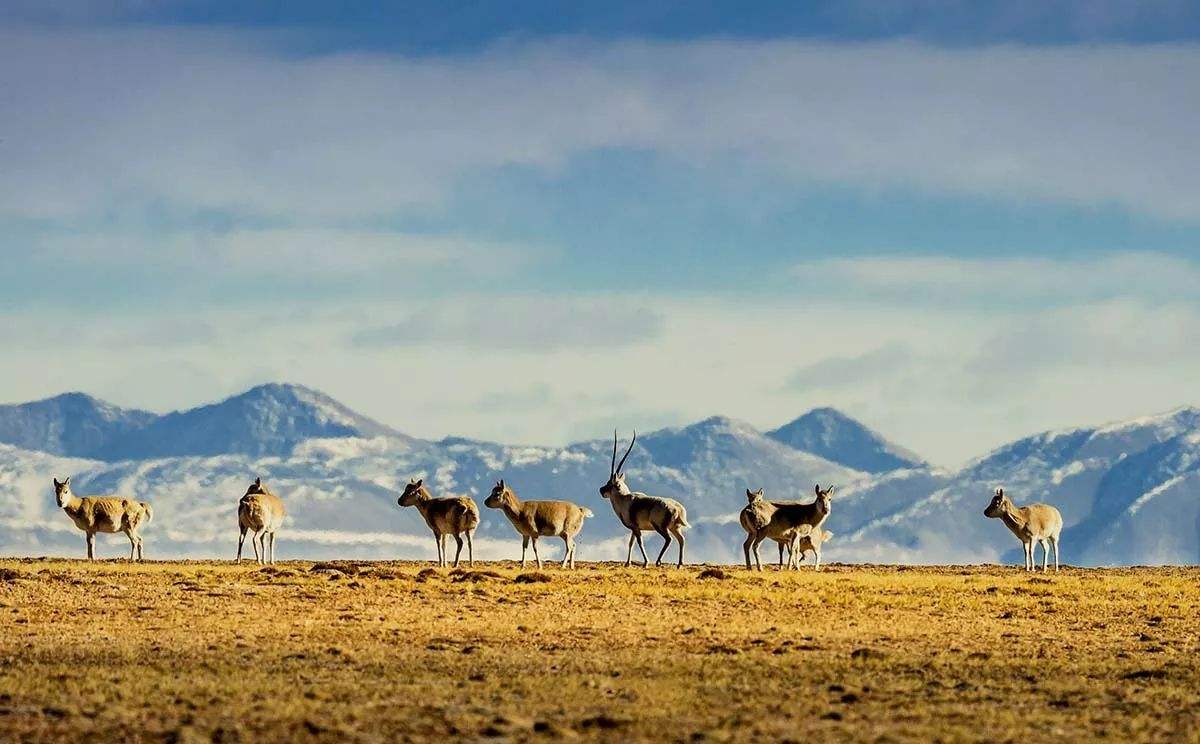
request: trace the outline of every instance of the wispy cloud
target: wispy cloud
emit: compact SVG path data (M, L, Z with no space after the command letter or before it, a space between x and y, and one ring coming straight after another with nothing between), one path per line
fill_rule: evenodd
M498 295L491 298L472 301L464 300L416 312L395 324L364 329L352 335L352 344L361 348L408 346L464 347L488 350L545 352L563 349L599 349L634 346L657 338L663 331L663 318L660 313L644 306L615 304L617 300L586 300L527 298Z
M1127 252L1071 258L1033 256L1010 258L960 258L941 256L872 256L829 259L802 263L794 268L794 274L802 284L811 284L814 288L835 287L841 296L870 299L903 298L926 302L984 300L990 303L1034 303L1040 307L1129 297L1170 302L1200 300L1192 288L1200 285L1200 263L1180 257L1152 252Z
M412 58L357 54L312 58L284 57L248 34L149 29L75 32L16 28L0 32L0 114L6 122L0 200L8 214L42 218L103 214L134 204L155 203L263 214L342 218L390 214L403 207L435 208L462 178L484 170L518 165L552 174L578 154L608 148L646 149L699 165L730 157L803 181L831 181L866 187L893 185L950 193L1111 205L1168 218L1200 220L1200 186L1191 124L1200 114L1192 80L1200 76L1200 49L1188 46L1053 48L1003 47L950 49L900 43L842 45L801 42L638 42L507 45L473 56Z
M828 357L802 367L792 374L788 381L788 386L796 390L831 389L861 386L881 378L893 378L899 368L908 364L913 356L908 347L900 343L890 343L856 355Z

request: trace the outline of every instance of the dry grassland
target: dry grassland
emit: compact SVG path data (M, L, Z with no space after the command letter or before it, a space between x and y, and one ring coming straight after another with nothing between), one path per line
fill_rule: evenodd
M720 569L716 578L700 578L703 567L647 571L588 564L575 571L523 575L513 564L488 564L458 573L413 563L288 563L269 568L218 562L148 563L0 560L0 741L88 740L199 741L383 741L461 738L650 740L945 741L1196 740L1200 737L1200 569L1067 570L1047 577L992 567L913 568L832 566L820 573Z

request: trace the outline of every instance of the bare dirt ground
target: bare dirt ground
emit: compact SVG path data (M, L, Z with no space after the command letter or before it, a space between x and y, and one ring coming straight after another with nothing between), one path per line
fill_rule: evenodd
M573 572L524 573L511 563L481 565L458 573L414 563L287 563L268 568L215 562L129 563L0 559L0 741L88 740L197 741L396 741L453 737L514 739L888 741L1200 740L1200 569L1076 570L1034 577L1014 568L831 566L822 571L751 573L739 568L647 570L588 564Z

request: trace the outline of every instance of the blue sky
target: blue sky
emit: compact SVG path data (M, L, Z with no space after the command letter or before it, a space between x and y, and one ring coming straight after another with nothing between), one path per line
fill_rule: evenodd
M120 403L164 410L208 401L269 378L305 382L410 433L551 442L598 435L615 424L645 428L723 413L772 427L816 405L836 405L945 465L1035 429L1123 418L1192 402L1200 361L1200 175L1194 125L1200 115L1200 10L1188 2L849 2L804 4L657 3L407 3L84 2L8 2L0 17L0 321L7 362L0 371L0 399L17 401L80 388Z

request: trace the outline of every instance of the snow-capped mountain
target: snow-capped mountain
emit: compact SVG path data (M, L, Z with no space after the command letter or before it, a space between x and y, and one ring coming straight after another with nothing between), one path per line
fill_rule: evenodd
M82 393L63 394L49 399L16 405L0 405L0 442L21 448L77 457L101 457L104 450L110 443L146 426L156 418L154 414L144 411L119 408Z
M430 557L434 541L415 510L398 508L396 498L407 478L423 476L436 495L451 492L474 495L484 514L476 539L477 557L515 557L520 547L508 522L481 504L496 479L503 476L522 498L565 498L593 510L580 541L581 559L624 559L628 536L597 491L607 477L613 443L606 438L559 447L519 446L454 438L433 442L406 437L306 388L272 385L258 388L219 404L142 422L128 440L128 458L70 457L52 450L0 445L0 554L80 554L84 539L55 506L49 479L71 474L77 493L116 493L154 502L155 521L145 534L151 556L230 556L236 545L235 505L251 479L261 475L287 502L292 515L279 544L280 557ZM1010 532L981 513L996 485L1004 485L1018 503L1039 500L1055 504L1064 514L1063 559L1081 564L1193 563L1200 554L1200 409L1185 408L1162 415L1108 426L1042 433L1004 446L954 472L931 468L909 454L895 456L906 466L877 473L879 459L855 459L856 437L827 437L818 444L824 455L793 446L810 440L781 438L730 418L714 417L691 425L641 434L626 466L632 488L683 500L689 513L688 559L740 563L743 534L737 519L746 488L764 487L772 500L809 500L814 482L840 486L827 527L837 535L825 551L830 560L885 562L982 562L1014 559L1019 554ZM870 430L835 412L820 411L808 421L836 420L840 431ZM120 535L102 549L103 555L121 555ZM656 553L659 538L650 537L647 548ZM550 539L544 557L560 551ZM65 432L49 443L71 440ZM151 430L163 444L150 444Z
M854 469L877 474L894 470L923 467L926 463L913 453L892 443L859 422L832 408L815 409L774 430L767 432L767 436L798 450L816 454Z
M299 385L265 384L220 402L162 416L143 411L122 409L83 394L73 393L38 402L0 407L0 442L21 448L109 461L140 460L171 456L233 454L264 455L288 455L296 444L311 438L384 436L404 438L402 434L354 412L323 393Z
M1018 504L1037 500L1057 506L1064 516L1063 557L1070 562L1088 565L1116 565L1150 563L1196 563L1200 558L1200 491L1196 490L1200 468L1200 408L1182 408L1168 413L1101 427L1046 432L1005 445L948 477L944 484L893 513L877 517L855 528L840 545L841 556L861 560L974 562L1018 559L1020 549L1004 525L981 515L994 488L1002 484Z

